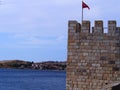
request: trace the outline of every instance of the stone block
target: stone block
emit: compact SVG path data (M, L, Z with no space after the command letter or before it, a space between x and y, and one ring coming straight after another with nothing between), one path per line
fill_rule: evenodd
M99 21L95 21L95 27L99 27L103 28L103 21L101 20L97 20Z

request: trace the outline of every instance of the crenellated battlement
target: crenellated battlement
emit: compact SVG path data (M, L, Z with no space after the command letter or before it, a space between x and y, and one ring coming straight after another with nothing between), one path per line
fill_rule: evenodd
M106 30L106 28L104 28L103 21L101 20L96 21L94 22L94 26L92 28L91 26L91 22L89 21L83 21L82 24L81 24L76 21L69 21L69 27L68 25L70 32L81 33L90 33L105 34L110 34L108 35L113 34L118 34L120 31L120 27L117 27L116 25L116 21L114 20L108 21L108 26L107 27L108 33L104 33L104 30Z
M94 26L92 28L91 26L91 22L89 21L83 21L82 24L81 24L76 21L69 21L68 26L68 46L67 65L67 73L66 86L66 90L111 90L111 88L112 86L120 84L120 27L118 27L115 20L111 21L108 21L108 25L106 29L104 26L104 24L102 20L100 20L94 22ZM104 33L104 30L108 29L108 33Z

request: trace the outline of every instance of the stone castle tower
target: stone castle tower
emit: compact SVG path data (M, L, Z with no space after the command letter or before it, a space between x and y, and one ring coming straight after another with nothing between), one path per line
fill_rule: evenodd
M108 33L104 33L103 21L98 20L100 21L95 21L95 24L93 28L92 26L92 32L90 31L91 27L90 25L90 21L84 21L83 20L82 25L76 21L69 21L68 26L68 48L67 67L67 73L66 86L66 90L112 90L111 88L120 84L120 27L117 27L116 25L116 21L108 21ZM114 89L117 90L119 89Z

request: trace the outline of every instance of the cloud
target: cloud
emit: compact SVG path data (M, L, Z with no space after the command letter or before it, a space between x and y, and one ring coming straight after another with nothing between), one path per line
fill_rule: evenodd
M40 31L43 36L42 32L47 32L51 31L52 32L56 32L57 28L59 25L59 23L62 23L62 20L58 20L58 18L63 18L60 15L61 12L59 13L56 12L61 11L61 9L58 10L54 8L57 8L57 6L54 7L52 3L51 4L44 2L46 1L41 1L37 0L34 2L31 0L27 1L29 0L23 1L25 0L21 0L15 1L16 0L11 0L11 2L9 1L4 2L2 6L2 9L0 9L1 12L0 17L1 15L0 28L0 32L19 33L18 32L23 33L27 32L26 33L30 32L35 33Z
M1 46L0 44L0 48L48 48L53 47L55 48L59 46L59 48L65 48L66 44L66 36L60 35L62 36L41 36L38 34L26 34L28 33L22 34L23 33L19 34L14 34L6 33L8 34L4 33L2 33L1 32L0 37L4 38L0 40Z
M36 48L34 47L41 48L47 48L53 46L51 47L56 47L60 45L63 46L66 39L66 38L62 36L60 37L51 37L53 38L49 37L45 38L47 37L35 37L27 38L23 41L19 42L19 46L20 45L23 47L29 46L28 47L30 46L32 48ZM65 44L66 44L66 43L65 42Z

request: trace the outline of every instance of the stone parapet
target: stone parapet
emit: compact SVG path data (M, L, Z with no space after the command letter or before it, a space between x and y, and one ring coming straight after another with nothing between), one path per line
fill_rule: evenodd
M87 20L86 21L82 21L82 24L81 24L74 20L75 21L70 20L72 21L69 21L68 27L70 30L71 32L73 29L74 32L79 33L90 33L91 27L91 22ZM102 24L104 24L102 20L96 20L93 27L92 28L92 33L94 33L105 34L104 31L104 25ZM119 34L120 32L120 27L117 27L116 25L116 21L114 20L110 20L112 21L108 21L108 27L107 25L108 33L107 34L117 34L119 30Z

